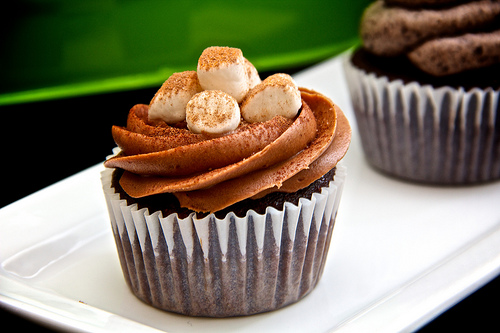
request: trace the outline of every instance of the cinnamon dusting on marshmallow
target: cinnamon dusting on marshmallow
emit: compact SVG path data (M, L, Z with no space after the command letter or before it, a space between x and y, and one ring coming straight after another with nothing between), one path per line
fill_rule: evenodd
M263 81L248 92L241 104L241 112L244 119L249 122L266 121L277 115L280 115L289 118L294 118L297 114L301 106L301 96L298 87L290 75L279 73L270 76Z
M205 70L216 69L218 68L235 64L242 64L244 60L243 54L241 50L237 48L223 47L209 47L203 51L198 61L198 69Z
M207 90L193 96L186 106L186 119L188 128L195 133L222 134L233 130L237 128L240 122L240 111L237 101L231 96L219 90Z
M184 72L172 74L163 84L151 100L148 115L149 121L162 120L169 124L173 124L185 120L185 108L187 103L191 98L195 94L202 91L202 88L199 82L197 74L195 71L186 71Z
M235 48L223 47L211 47L204 50L198 61L197 72L200 83L203 89L208 90L220 90L231 95L236 99L239 104L250 88L250 82L251 78L248 72L248 64L243 56L241 50Z
M130 110L126 128L113 126L113 137L122 150L118 155L107 160L104 166L125 169L119 183L131 197L143 197L167 192L175 194L182 206L200 212L213 212L228 206L234 202L283 188L286 192L302 187L335 166L348 148L350 136L350 129L347 122L340 133L337 129L337 115L343 114L329 99L318 93L297 87L293 79L287 74L274 74L262 82L256 69L243 55L241 50L227 47L212 47L205 50L199 59L197 71L178 73L169 78L155 96L150 105L137 105ZM161 106L165 112L168 102L177 102L177 110L184 110L184 120L172 127L155 117L155 107Z

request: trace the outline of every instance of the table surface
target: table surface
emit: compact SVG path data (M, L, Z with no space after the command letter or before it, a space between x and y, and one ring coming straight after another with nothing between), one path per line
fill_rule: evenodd
M116 124L117 120L125 117L124 111L137 102L147 103L155 93L156 88L114 93L20 105L5 106L0 108L4 124L9 124L8 128L0 132L6 159L2 167L10 179L22 179L22 182L4 185L4 194L0 199L0 208L102 161L103 156L107 156L114 144L110 134L111 125ZM500 294L500 278L497 277L480 289L445 312L422 328L420 332L431 332L457 325L461 327L487 328L498 325L495 317L498 307L495 302ZM14 313L2 309L0 313L5 325L12 323L17 328L38 329L52 330L28 318L21 317ZM289 73L294 74L298 69L289 69ZM262 78L271 73L261 73ZM44 170L42 175L36 170Z

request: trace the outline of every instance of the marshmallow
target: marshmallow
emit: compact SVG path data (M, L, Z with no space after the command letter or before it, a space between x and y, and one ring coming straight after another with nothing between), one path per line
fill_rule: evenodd
M301 95L297 85L290 75L286 74L275 74L268 77L263 81L248 92L241 104L241 113L244 119L249 122L261 122L269 120L275 116L280 115L291 119L295 117L302 105Z
M220 90L227 93L235 98L240 103L250 88L249 83L250 79L249 74L252 70L249 66L240 49L227 47L209 47L203 51L198 61L197 71L199 80L201 85L204 90ZM252 81L255 82L255 77L252 73Z
M237 102L235 98L224 92L219 90L206 90L193 96L186 106L186 119L188 128L195 133L222 134L233 130L237 128L240 122L240 110Z
M252 63L245 58L245 65L247 72L248 79L249 89L251 89L260 83L261 83L261 80L257 70Z
M179 73L174 73L166 80L150 102L148 114L149 121L162 120L169 124L174 124L185 120L186 114L186 105L193 95L202 91L197 75L196 71L187 71Z

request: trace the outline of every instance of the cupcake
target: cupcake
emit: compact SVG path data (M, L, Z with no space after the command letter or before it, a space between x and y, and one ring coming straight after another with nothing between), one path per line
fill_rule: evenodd
M163 310L193 316L222 317L249 315L278 309L299 300L312 291L322 275L346 173L345 167L340 163L350 144L351 129L342 111L329 99L318 92L298 87L288 74L274 74L262 81L254 66L245 58L240 49L225 47L210 47L203 51L198 61L197 70L177 73L168 78L152 99L149 105L137 104L129 110L126 126L112 126L112 135L118 147L106 161L101 179L123 274L130 289L140 300Z
M388 175L411 181L432 184L459 185L491 181L500 178L500 97L500 1L421 0L417 1L387 0L373 2L364 12L360 26L362 45L356 48L345 59L344 68L365 156L370 165Z

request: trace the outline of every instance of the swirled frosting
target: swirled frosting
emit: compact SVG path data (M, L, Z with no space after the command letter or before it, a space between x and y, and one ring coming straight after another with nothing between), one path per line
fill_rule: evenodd
M415 1L399 0L380 0L375 2L366 9L361 21L360 30L364 48L377 56L397 56L405 53L410 61L421 70L435 76L445 76L473 69L482 68L500 63L500 1L494 0L470 1L466 2L459 0L419 0Z
M309 185L331 170L344 155L348 149L351 133L349 125L341 110L322 94L305 89L300 89L289 74L274 74L262 81L256 69L243 55L240 49L225 47L209 47L203 51L198 61L197 71L175 73L167 79L148 105L137 104L129 111L126 127L112 126L112 135L121 152L104 163L106 167L124 169L119 184L128 195L137 199L164 193L174 193L181 206L199 212L215 212L249 198L257 198L274 191L294 192Z
M302 106L298 115L293 119L276 116L265 122L248 123L244 122L235 130L222 136L212 137L205 134L194 134L187 129L148 121L148 106L140 104L134 106L129 113L126 127L113 126L112 131L115 141L122 151L105 162L106 167L120 168L125 170L120 180L123 190L133 197L143 197L167 192L174 193L182 206L200 212L214 212L247 198L260 197L272 191L293 192L310 184L333 168L346 152L350 142L351 130L347 120L340 109L322 94L301 88Z

